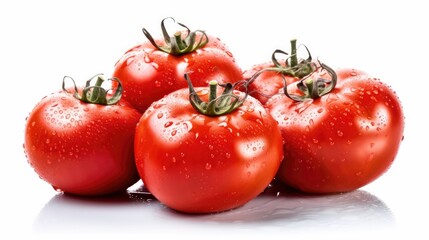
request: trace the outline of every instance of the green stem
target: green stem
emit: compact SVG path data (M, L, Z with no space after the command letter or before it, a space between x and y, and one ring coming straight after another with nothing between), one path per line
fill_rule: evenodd
M290 39L291 46L291 50L290 63L290 67L294 67L298 65L297 51L296 44L297 40L296 39L292 39L291 41Z
M73 90L73 96L83 102L104 105L111 105L115 104L119 101L122 96L123 89L120 80L116 78L108 79L109 81L113 81L117 83L117 86L114 93L108 98L108 93L111 89L107 90L102 87L103 82L105 81L101 74L98 74L86 81L86 84L82 91L82 94L80 95L77 87L74 80L70 77L66 76L63 78L63 82L62 87L65 92L70 93L65 86L65 81L69 78L72 82L74 87ZM91 83L96 77L96 83L92 86Z
M316 99L331 92L335 88L337 81L337 76L334 70L325 64L319 62L319 66L318 66L315 71L320 71L324 70L327 71L331 79L327 79L319 78L315 80L311 78L306 78L302 79L297 83L297 87L302 93L302 95L293 94L289 94L287 88L287 84L285 79L283 76L284 87L283 85L284 94L289 98L293 100L298 102L302 102L309 99Z
M188 84L189 90L189 97L190 103L195 110L202 114L213 117L227 114L233 111L239 107L243 104L248 94L247 93L241 98L233 93L233 89L238 83L233 84L229 83L223 85L219 85L217 81L213 80L209 82L209 97L208 102L203 102L196 92L193 86L188 74L185 74L184 77ZM220 86L224 87L223 95L217 96L217 87Z
M174 18L168 17L170 18L164 18L161 23L161 28L164 38L164 45L158 45L154 39L148 31L144 27L142 30L144 34L154 47L160 51L162 51L172 55L180 55L185 54L196 51L196 50L205 46L209 42L208 37L205 32L200 30L192 31L182 23L178 23L176 24L185 29L186 33L182 35L182 31L176 31L174 35L171 38L166 29L164 22L166 19L170 19L175 22Z
M96 82L94 86L94 88L92 88L92 91L89 97L91 103L92 102L96 102L99 97L100 99L100 93L100 89L104 80L104 79L99 76L97 76L97 78Z
M217 95L217 90L218 82L215 80L211 80L209 83L209 102L210 102L216 99Z

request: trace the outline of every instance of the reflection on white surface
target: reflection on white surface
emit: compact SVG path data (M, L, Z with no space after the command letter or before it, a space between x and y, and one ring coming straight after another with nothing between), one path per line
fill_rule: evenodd
M362 190L336 195L309 195L298 193L277 184L274 184L258 197L241 208L216 214L200 215L183 214L169 209L161 204L142 187L122 195L106 198L82 198L61 194L54 196L41 210L34 222L34 229L36 233L95 234L137 234L143 236L152 235L197 236L204 233L210 233L211 237L221 234L247 234L254 237L270 234L282 233L283 237L286 233L301 234L320 234L354 232L358 234L369 233L375 231L388 231L394 228L395 222L394 216L386 205L374 195Z

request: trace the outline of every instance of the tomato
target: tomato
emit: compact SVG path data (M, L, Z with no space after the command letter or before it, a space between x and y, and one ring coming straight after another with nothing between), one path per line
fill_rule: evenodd
M276 173L283 157L282 140L277 124L260 103L252 97L248 96L244 101L240 100L238 104L228 105L235 97L243 99L244 93L234 90L234 98L227 89L222 97L215 99L216 91L216 83L211 82L211 91L201 87L194 89L181 89L173 92L151 105L143 115L138 124L135 137L135 152L136 164L143 183L152 194L162 203L174 210L191 213L202 213L217 212L235 208L245 204L263 191L272 180ZM201 100L211 99L209 104ZM204 110L199 109L202 105L208 108ZM191 104L189 99L191 94Z
M165 24L163 19L161 26L164 36L164 42L160 39L154 39L144 28L144 32L149 41L141 43L127 51L119 60L116 64L113 75L121 80L123 84L124 90L123 98L129 102L141 112L144 112L152 102L158 100L167 94L175 90L187 87L187 84L183 77L186 72L195 80L195 86L206 86L209 80L215 79L222 83L226 80L234 82L242 79L242 73L232 54L226 46L220 40L201 31L196 31L192 32L182 24L178 24L187 30L177 32L174 36L170 37L166 31Z
M70 89L56 92L42 99L33 109L26 120L24 149L29 162L39 176L58 190L71 194L91 196L109 194L125 190L140 179L134 161L133 145L135 128L141 114L124 101L116 103L119 99L122 90L118 89L112 96L99 86L105 80L100 76L96 76L98 85L94 86L87 86L80 97L75 86L74 94Z
M286 93L297 101L288 98L285 94L277 95L270 99L266 105L270 113L277 121L281 130L284 141L284 159L277 175L280 180L293 187L309 193L332 193L352 191L374 181L388 170L394 160L403 137L404 119L402 108L399 99L391 88L378 79L372 77L361 71L353 69L341 69L336 72L324 65L302 82L300 89L307 91L307 98L297 94L299 89L288 88ZM333 76L330 82L329 75ZM336 84L332 85L336 79Z
M312 58L307 48L308 58L306 59L298 59L296 43L296 39L291 39L291 55L285 59L277 59L276 54L282 54L288 56L289 54L281 50L275 50L272 55L270 62L266 62L254 65L249 69L243 72L243 78L248 81L248 88L249 94L259 100L264 105L270 97L278 93L284 87L284 81L288 85L311 73L312 67L311 62Z

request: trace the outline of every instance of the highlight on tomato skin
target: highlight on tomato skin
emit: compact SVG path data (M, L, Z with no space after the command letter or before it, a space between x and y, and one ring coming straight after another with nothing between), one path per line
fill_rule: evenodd
M280 180L287 184L304 192L313 193L334 193L352 191L368 184L383 175L393 163L403 138L404 124L404 117L401 103L393 90L383 82L359 70L353 69L340 69L336 71L337 81L335 88L327 94L315 99L304 99L300 102L295 101L282 94L274 96L267 102L266 106L279 125L284 141L284 158L277 175ZM310 77L312 79L323 78L328 79L329 77L326 71L321 71ZM286 90L291 94L299 94L299 90L294 86L289 86Z
M142 180L147 189L163 204L177 211L189 213L213 213L232 209L242 206L262 192L274 178L283 157L282 138L276 122L266 111L260 102L250 96L235 110L221 116L211 116L200 113L190 104L189 99L190 92L187 88L176 91L153 103L142 116L136 128L135 143L135 153L136 165ZM209 99L210 92L207 88L195 87L195 92L203 102ZM233 91L239 96L244 96L243 92Z
M133 146L135 127L141 115L138 111L124 101L117 102L120 98L120 89L111 95L101 88L101 84L104 80L96 76L97 84L86 88L87 92L83 94L75 88L67 88L63 86L63 90L51 94L39 101L30 113L26 121L25 130L24 149L29 163L40 177L59 191L71 194L85 196L97 196L117 193L125 190L140 179L135 165Z

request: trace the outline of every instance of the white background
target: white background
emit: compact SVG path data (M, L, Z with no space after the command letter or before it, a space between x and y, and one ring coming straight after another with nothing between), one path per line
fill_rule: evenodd
M334 238L357 238L376 239L383 236L409 236L413 239L427 239L427 233L429 165L427 156L428 132L426 113L429 78L427 74L428 32L429 15L423 1L287 1L248 1L236 3L232 1L50 1L46 0L30 1L19 0L0 3L0 66L1 102L0 147L2 156L0 163L1 190L0 236L29 236L33 239L52 237L66 237L71 235L112 237L133 235L141 237L170 235L178 238L207 236L216 239L220 235L235 235L248 238L257 238L273 236L293 236L297 239ZM324 197L296 196L279 198L263 196L234 211L217 215L193 216L178 214L163 207L156 200L82 200L59 195L32 170L26 160L22 144L26 116L41 98L60 88L63 76L68 75L81 82L98 73L111 74L115 63L125 51L145 39L141 30L144 26L155 36L161 34L159 24L162 19L170 16L196 30L201 29L219 37L227 44L244 71L254 64L270 60L271 53L278 48L289 52L289 39L295 38L309 47L313 54L334 68L349 67L360 69L380 78L394 89L402 102L406 119L405 136L396 159L389 171L379 179L358 191L346 195Z

